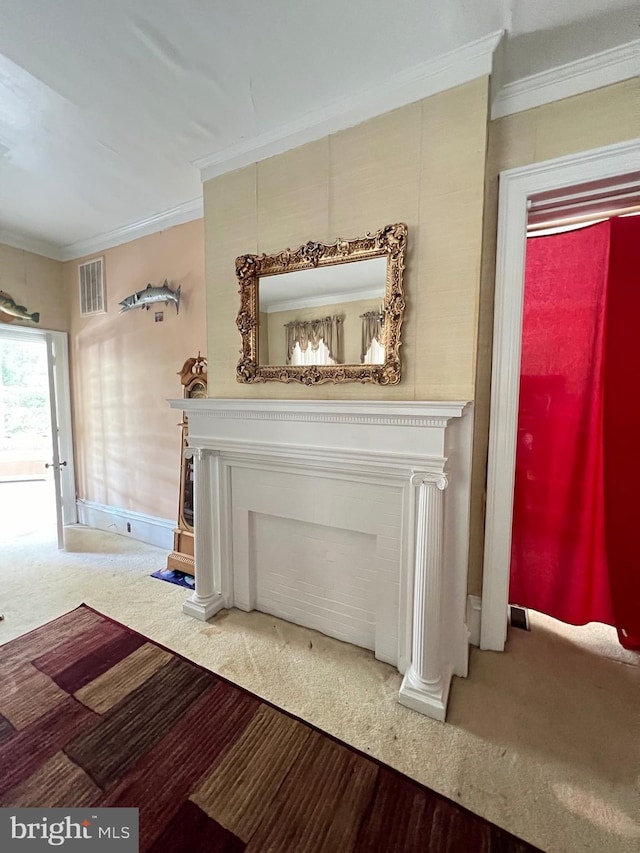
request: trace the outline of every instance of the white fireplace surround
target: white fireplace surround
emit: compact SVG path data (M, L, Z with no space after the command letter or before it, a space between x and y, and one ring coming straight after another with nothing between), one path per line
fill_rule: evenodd
M206 621L222 608L257 609L373 650L376 657L397 667L404 676L398 697L401 704L444 721L452 674L467 676L468 632L465 624L472 438L472 404L463 402L362 402L211 399L169 401L172 407L186 412L189 422L188 454L194 458L195 548L195 592L182 606L185 613Z

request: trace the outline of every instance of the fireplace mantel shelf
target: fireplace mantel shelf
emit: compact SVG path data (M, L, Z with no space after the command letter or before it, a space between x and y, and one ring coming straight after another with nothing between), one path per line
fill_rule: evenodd
M375 424L394 426L445 426L451 418L460 417L470 404L462 401L423 402L407 401L398 403L361 401L348 402L323 400L319 401L218 399L211 398L195 400L169 400L171 407L194 412L214 418L236 418L256 420L274 420L322 423Z

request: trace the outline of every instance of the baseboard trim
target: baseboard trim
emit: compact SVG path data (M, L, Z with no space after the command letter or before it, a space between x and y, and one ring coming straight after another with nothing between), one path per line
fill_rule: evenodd
M99 529L117 533L170 551L173 547L173 534L175 523L168 520L121 508L79 499L77 505L79 523Z
M472 595L467 595L466 620L469 640L469 644L475 646L479 647L480 643L481 620L482 606L482 600L480 596Z

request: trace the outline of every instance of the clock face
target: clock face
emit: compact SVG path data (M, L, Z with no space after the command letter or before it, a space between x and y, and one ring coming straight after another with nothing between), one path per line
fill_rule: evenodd
M187 392L187 397L195 399L205 399L207 396L207 392L206 385L201 382L195 382Z

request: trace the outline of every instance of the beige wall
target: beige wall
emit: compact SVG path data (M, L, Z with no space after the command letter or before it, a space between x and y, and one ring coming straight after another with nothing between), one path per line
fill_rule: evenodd
M108 313L87 318L79 317L77 267L83 258L64 264L64 278L71 309L71 357L78 496L87 500L172 520L177 512L180 443L179 412L170 409L165 400L182 396L178 372L188 357L206 353L203 223L200 219L93 255L104 255ZM150 310L134 309L120 315L119 301L152 283L158 285L167 278L172 288L182 285L179 316L173 304L152 306ZM164 311L164 322L154 323L154 309Z
M265 363L276 365L283 365L287 363L287 353L285 324L295 321L310 321L320 317L337 315L342 317L343 346L344 364L359 364L361 360L362 322L360 318L363 313L380 309L383 301L378 298L330 304L308 308L268 313L268 333L269 341L268 350L271 361Z
M469 590L472 594L480 594L482 579L482 560L484 517L483 497L486 477L490 392L490 384L498 197L498 176L501 171L628 140L640 136L640 82L637 78L507 117L490 123L488 150L480 314L479 325L477 381L476 385L474 462Z
M344 131L207 182L204 188L206 234L205 239L209 358L217 367L210 381L209 396L221 397L421 399L472 399L474 390L487 116L488 81L485 77L384 115ZM393 388L358 384L306 386L277 383L242 385L236 382L235 373L241 343L235 320L239 304L235 267L236 255L294 249L308 240L332 242L338 237L353 238L394 222L405 222L409 229L405 283L407 310L402 336L403 380Z
M11 325L21 325L58 331L69 331L69 310L66 291L63 282L63 263L23 250L0 244L0 289L12 297L17 304L25 306L30 313L40 312L39 322L15 320Z

